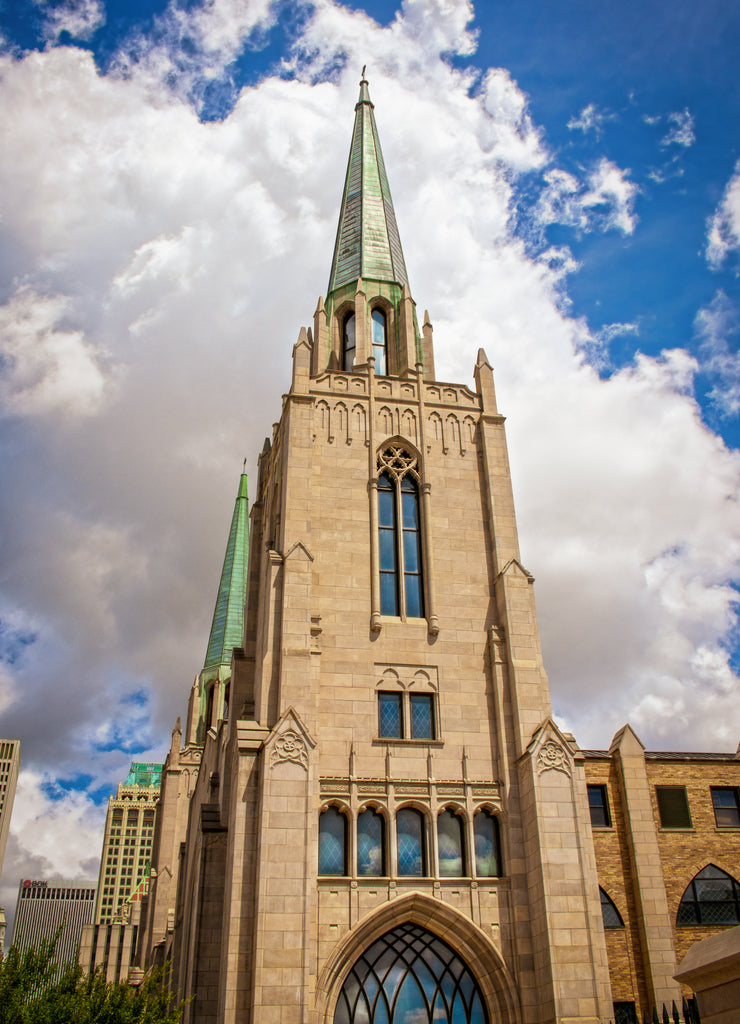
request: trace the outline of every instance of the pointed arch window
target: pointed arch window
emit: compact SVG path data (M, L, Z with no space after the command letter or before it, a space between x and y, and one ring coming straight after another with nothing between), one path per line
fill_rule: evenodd
M341 989L334 1016L334 1024L407 1024L411 1022L432 1022L436 1024L488 1024L488 1017L478 984L464 961L443 941L419 925L405 922L376 940L355 962Z
M386 316L380 308L374 308L371 316L372 336L372 350L375 361L375 375L386 375L388 371L387 366L387 325Z
M604 889L599 887L603 924L605 929L624 928L624 922L616 906Z
M676 923L680 926L713 925L740 925L740 884L730 875L714 865L710 864L698 873L689 884L679 904Z
M385 823L382 815L369 808L359 814L357 821L357 857L358 861L357 872L359 876L381 876L385 874Z
M347 820L344 814L336 807L328 807L320 814L319 825L319 875L347 875Z
M425 821L421 812L412 808L404 808L398 811L396 817L398 852L398 876L427 876Z
M461 877L465 875L465 865L463 831L463 822L460 816L450 809L446 809L439 813L437 820L439 871L440 877Z
M343 355L342 366L343 370L351 370L355 364L356 344L356 329L355 314L350 314L344 319L342 336L343 340Z
M500 877L502 873L499 826L497 818L484 809L475 815L474 825L475 860L477 877Z
M415 618L424 617L421 526L417 459L403 448L393 445L379 456L378 509L380 592L380 614Z

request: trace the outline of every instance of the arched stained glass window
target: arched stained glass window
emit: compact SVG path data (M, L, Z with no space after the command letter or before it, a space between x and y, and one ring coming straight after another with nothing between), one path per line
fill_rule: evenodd
M410 808L403 808L396 814L398 853L398 874L402 876L423 876L427 875L426 864L426 846L425 839L424 818L421 812Z
M616 906L604 889L599 889L600 894L603 924L605 929L624 928L624 922Z
M465 873L463 834L463 822L459 815L450 810L443 810L437 818L439 864L439 873L441 877L462 877Z
M479 987L467 966L447 944L418 925L405 923L385 934L368 948L354 964L342 988L334 1015L334 1024L488 1024L488 1017Z
M354 314L351 314L345 318L343 325L343 353L342 368L345 370L351 370L355 363L356 345L356 327Z
M385 863L384 840L385 824L382 815L369 808L362 812L357 818L357 838L358 876L379 876L385 874Z
M385 314L379 309L374 309L371 316L372 332L372 349L375 360L375 373L378 375L387 375L387 342L386 319Z
M419 487L417 480L416 458L400 446L393 445L379 455L378 500L378 524L379 532L381 613L385 615L405 615L409 617L424 617L424 598Z
M677 915L677 926L705 925L740 925L740 884L731 876L714 865L708 865L696 875L689 884L681 900Z
M321 813L319 823L319 875L345 875L347 867L347 824L345 815L335 807L329 807Z
M484 809L476 814L474 820L474 832L476 873L478 877L498 877L502 874L501 863L499 827L497 819Z

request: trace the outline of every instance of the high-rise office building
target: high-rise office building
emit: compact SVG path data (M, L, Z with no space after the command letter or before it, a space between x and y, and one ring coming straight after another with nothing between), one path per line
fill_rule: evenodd
M109 798L99 876L95 916L95 924L129 921L132 902L138 901L147 890L157 807L159 801L162 764L133 762L125 782L118 784L116 795Z
M37 946L44 940L51 940L59 930L55 953L55 958L61 972L62 967L76 959L83 928L92 921L95 896L95 886L93 882L84 881L38 880L25 879L20 882L13 926L13 943L20 951Z
M10 822L18 777L21 763L20 740L0 739L0 872L1 874L10 826Z

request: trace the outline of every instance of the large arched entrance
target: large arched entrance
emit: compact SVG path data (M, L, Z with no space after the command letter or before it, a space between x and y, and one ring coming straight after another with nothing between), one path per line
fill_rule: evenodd
M343 984L334 1013L334 1024L489 1024L479 988L469 969L449 945L419 925L406 922L389 931L374 942L354 963Z
M498 948L469 918L447 904L414 891L382 905L359 921L335 946L317 977L317 1020L322 1024L522 1024L518 990Z

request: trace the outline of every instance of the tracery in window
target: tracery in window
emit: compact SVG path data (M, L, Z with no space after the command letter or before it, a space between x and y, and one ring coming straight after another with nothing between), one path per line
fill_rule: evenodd
M488 1018L479 987L464 961L443 941L418 925L407 922L393 929L374 942L357 960L346 979L339 996L334 1017L334 1024L427 1024L488 1024Z
M376 375L387 375L387 340L386 319L385 315L378 307L372 311L371 321L372 329L372 351L375 358L375 371Z
M354 313L345 318L343 325L343 349L342 366L343 370L351 370L355 364L356 344L356 326Z
M347 875L347 821L345 815L335 807L328 807L320 814L319 825L319 875Z
M385 874L385 823L382 815L369 808L359 814L357 821L357 872L359 876L380 876Z
M677 915L677 925L685 926L700 925L733 925L740 924L740 884L730 875L714 865L708 865L695 876L689 884L681 900Z
M460 816L448 808L440 812L437 818L439 869L439 877L462 877L465 873L465 866L463 832L463 822Z
M480 877L498 877L502 874L501 865L500 840L498 820L486 810L481 810L474 817L474 832L476 875Z
M423 618L424 612L420 510L417 459L400 445L392 445L379 454L378 507L380 594L381 614Z
M424 818L420 811L410 808L403 808L397 812L396 819L398 854L398 875L403 876L427 876L426 857L426 842Z

